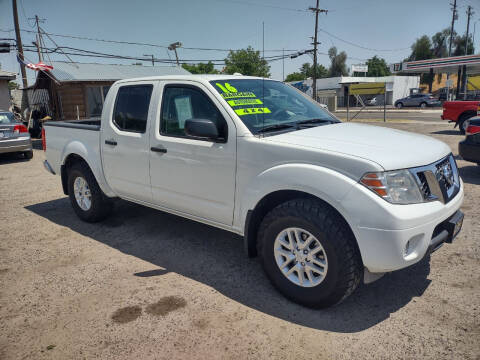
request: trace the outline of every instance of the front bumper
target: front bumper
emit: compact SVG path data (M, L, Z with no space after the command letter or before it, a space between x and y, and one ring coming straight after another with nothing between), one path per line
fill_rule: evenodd
M2 139L0 142L0 154L3 153L22 152L27 151L31 151L32 149L32 145L31 138L29 137L17 137L19 138L9 139Z
M351 226L357 240L364 265L370 273L383 273L398 270L414 264L421 260L428 252L432 252L449 239L443 235L437 238L446 223L454 216L462 205L464 196L463 187L463 182L461 182L460 189L456 196L446 204L436 201L421 204L403 205L393 205L380 198L369 190L352 193L346 207L351 209L354 201L357 207L353 211L361 221L357 226ZM366 214L375 214L375 216L366 217Z

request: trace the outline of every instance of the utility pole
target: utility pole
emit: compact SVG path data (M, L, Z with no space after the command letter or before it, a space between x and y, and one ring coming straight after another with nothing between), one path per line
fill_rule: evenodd
M317 72L317 45L319 44L318 39L318 17L319 13L327 13L328 11L329 10L321 9L319 7L319 0L316 0L316 7L314 8L310 7L309 10L315 13L315 30L313 39L314 51L313 77L312 86L312 96L315 101L317 100L316 82Z
M21 37L19 25L18 21L17 4L16 0L12 0L13 16L14 20L14 24L16 36L16 41L18 53L19 58L24 62L23 49ZM26 74L25 65L24 64L20 64L22 77L23 87L23 88L27 88L28 86Z
M147 56L151 57L152 67L154 67L154 54L145 54L142 56Z
M284 63L285 59L284 48L282 48L282 81L285 81L284 68Z
M173 50L175 53L177 66L181 66L180 65L176 48L183 46L181 42L176 42L169 45L168 50Z
M453 10L452 17L451 27L450 36L450 40L448 53L448 57L452 56L451 55L451 52L453 40L454 24L456 16L456 1L458 0L454 0L454 2L452 10ZM447 86L447 100L451 100L449 98L449 92L450 88L451 87ZM447 73L447 82L449 79L449 73Z
M465 42L465 55L468 55L469 32L470 21L471 17L473 14L472 7L468 5L467 14L467 26ZM463 71L462 82L464 94L464 100L468 99L467 98L467 82L466 65L463 65Z

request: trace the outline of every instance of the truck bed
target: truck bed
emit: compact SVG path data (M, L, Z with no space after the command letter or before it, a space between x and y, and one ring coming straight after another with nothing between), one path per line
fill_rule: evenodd
M43 124L45 132L46 144L46 158L56 173L60 175L60 167L69 153L79 154L88 162L94 173L101 174L100 133L100 119L86 119L84 120L62 121L50 121Z

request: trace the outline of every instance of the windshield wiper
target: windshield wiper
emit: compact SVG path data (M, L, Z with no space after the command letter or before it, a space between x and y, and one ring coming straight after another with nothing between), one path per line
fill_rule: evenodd
M308 119L310 120L306 120L297 122L297 125L313 124L320 123L332 123L335 121L324 119Z
M268 132L272 131L285 129L290 128L294 128L297 126L293 124L276 124L274 125L267 126L257 131L260 133Z

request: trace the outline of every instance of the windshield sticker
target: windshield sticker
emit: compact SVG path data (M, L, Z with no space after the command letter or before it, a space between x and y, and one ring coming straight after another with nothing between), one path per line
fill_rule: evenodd
M223 84L225 85L219 84L221 83L216 83L217 86L225 93L236 93L237 91L237 89L228 83L227 82Z
M252 92L241 92L231 93L227 92L229 93L222 93L221 95L224 99L241 98L254 98L257 96Z
M229 105L233 107L234 106L250 105L263 104L263 102L259 99L242 99L238 100L229 100L227 101Z
M251 108L237 109L236 108L235 113L240 116L245 115L258 114L271 113L270 109L265 107L261 108Z

